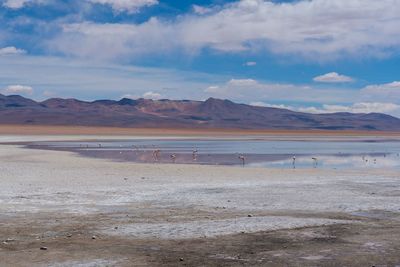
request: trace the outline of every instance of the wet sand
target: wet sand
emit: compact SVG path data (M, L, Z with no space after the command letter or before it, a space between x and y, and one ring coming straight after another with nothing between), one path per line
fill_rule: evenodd
M284 170L213 166L166 164L142 164L81 157L77 154L69 152L27 149L13 145L0 145L0 178L2 182L0 189L0 266L244 266L400 266L400 176L398 171L381 169L340 171L311 169L299 170Z

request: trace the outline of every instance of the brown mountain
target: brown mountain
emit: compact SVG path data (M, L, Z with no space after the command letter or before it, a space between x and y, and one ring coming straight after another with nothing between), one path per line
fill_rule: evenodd
M367 130L400 131L400 119L388 115L376 113L362 114L344 113L322 114L310 114L275 108L265 107L258 107L242 104L238 104L230 101L211 98L205 101L177 100L158 100L140 99L134 100L125 98L118 101L110 100L100 100L89 102L72 99L66 99L54 98L39 102L16 95L6 96L0 94L0 124L43 125L69 125L94 126L143 127L154 127L209 128L273 129L292 130Z

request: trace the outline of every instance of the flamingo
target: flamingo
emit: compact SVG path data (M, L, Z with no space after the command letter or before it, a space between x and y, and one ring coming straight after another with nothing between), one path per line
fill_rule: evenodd
M173 163L175 163L176 158L176 154L171 154L170 157Z
M318 159L316 157L312 157L313 163L313 167L316 168L318 164Z
M157 149L153 151L153 158L155 161L159 161L160 155L160 151L161 150Z
M245 161L246 159L244 155L239 155L238 157L242 162L243 167L245 165Z
M197 159L197 154L198 150L196 149L194 149L192 153L192 157L193 161L196 161Z

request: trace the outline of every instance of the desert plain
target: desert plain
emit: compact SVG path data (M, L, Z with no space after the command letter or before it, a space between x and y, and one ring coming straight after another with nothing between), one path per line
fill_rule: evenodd
M83 157L74 152L29 149L15 142L38 140L80 140L89 136L73 135L45 135L37 134L11 135L5 132L0 139L0 266L369 266L400 266L400 172L395 169L369 169L347 170L244 168L237 166L220 166L118 162L113 160ZM112 138L129 138L115 133Z

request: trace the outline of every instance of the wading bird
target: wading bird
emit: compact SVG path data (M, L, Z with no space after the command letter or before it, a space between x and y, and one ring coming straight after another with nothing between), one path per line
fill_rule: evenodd
M316 168L318 164L318 159L316 157L312 157L313 163L313 167Z
M157 149L153 151L153 158L155 161L159 161L160 157L160 152L162 152L158 149Z
M198 150L196 149L194 149L192 153L192 160L195 161L197 160L197 154Z
M175 163L176 159L176 154L171 154L170 157L173 163Z
M245 161L246 159L244 155L239 155L238 157L242 162L243 167L245 165Z

